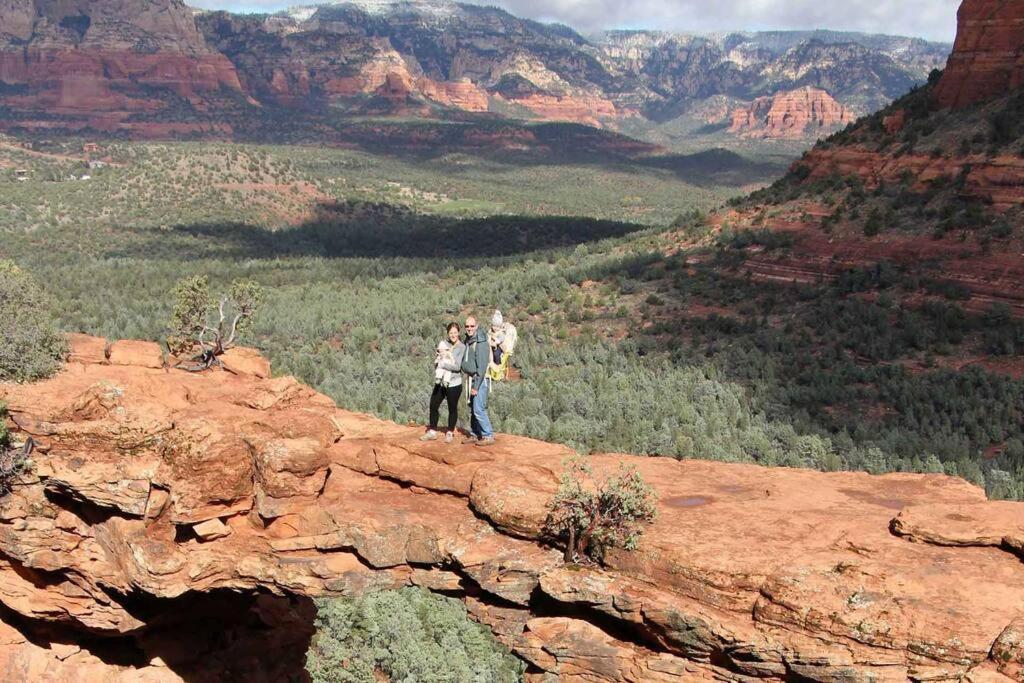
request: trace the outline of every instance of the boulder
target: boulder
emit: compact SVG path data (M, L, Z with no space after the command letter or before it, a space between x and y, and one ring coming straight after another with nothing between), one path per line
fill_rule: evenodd
M198 538L204 541L210 541L228 537L231 533L231 528L218 518L215 518L193 525L192 530Z
M243 347L235 347L228 350L218 358L225 370L234 374L243 375L249 375L260 378L269 378L271 374L270 362L255 349Z

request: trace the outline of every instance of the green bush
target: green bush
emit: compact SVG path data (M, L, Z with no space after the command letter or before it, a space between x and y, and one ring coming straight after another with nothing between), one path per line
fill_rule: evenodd
M603 479L594 479L592 468L583 456L574 456L566 461L558 492L549 503L546 533L565 542L565 561L576 561L585 554L599 561L608 548L619 547L631 550L637 548L643 523L653 521L656 515L656 500L654 492L643 480L636 468L621 464L616 473Z
M7 415L6 406L2 403L0 403L0 449L7 448L10 444L10 435L6 427L6 423L5 419Z
M27 381L41 379L56 371L67 352L67 342L54 323L53 304L30 275L11 261L0 261L0 340L0 380Z
M465 607L458 600L437 596L418 588L406 588L399 591L385 591L354 599L324 599L318 601L317 631L307 655L306 667L314 683L375 683L381 679L401 683L511 683L522 679L524 665L497 642L485 628L468 620Z
M870 214L864 226L863 231L864 235L868 237L876 236L880 233L882 226L882 216L878 209L873 209Z

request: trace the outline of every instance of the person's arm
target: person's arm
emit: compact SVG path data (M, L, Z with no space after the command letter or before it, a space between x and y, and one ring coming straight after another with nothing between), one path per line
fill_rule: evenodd
M490 363L491 354L489 345L477 343L476 347L477 373L473 376L472 387L474 391L478 390L482 385L486 377L486 373Z

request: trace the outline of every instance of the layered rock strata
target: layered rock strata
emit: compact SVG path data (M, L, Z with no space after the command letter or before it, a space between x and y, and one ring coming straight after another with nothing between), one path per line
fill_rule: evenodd
M935 184L942 185L963 181L960 192L963 196L978 199L1001 210L1024 204L1024 158L1010 154L995 155L937 156L931 154L913 153L899 155L871 150L856 146L830 148L816 148L809 151L799 163L808 169L811 181L835 175L860 178L871 190L882 184L900 184L907 178L911 179L910 189L916 192L925 192Z
M303 632L283 625L280 606L255 602L352 595L411 584L462 595L472 614L529 664L529 680L602 681L754 680L891 681L1013 680L1024 658L1020 635L1024 615L1024 505L987 502L979 489L945 476L834 473L611 455L593 456L598 471L634 464L658 492L660 513L636 552L612 552L605 568L564 566L559 551L540 542L546 502L555 490L566 448L506 435L493 450L418 441L419 430L340 410L328 398L288 377L270 378L268 365L253 353L231 353L224 370L198 375L162 367L159 346L75 337L68 367L52 380L30 385L0 385L16 438L37 441L33 471L0 501L0 611L3 672L42 671L51 680L84 680L78 672L136 681L201 680L214 664L166 641L170 634L210 634L201 615L226 594L251 596L260 620L236 622L237 644L258 633ZM246 671L245 680L281 680L282 650L248 647L222 650L217 671ZM131 644L132 657L111 653ZM232 651L245 662L223 663ZM159 627L173 616L174 631Z
M958 12L958 29L953 51L935 93L936 101L945 107L962 107L1003 94L1024 84L1024 6L1017 0L964 0Z
M795 90L782 92L769 97L758 98L747 106L735 109L732 114L729 132L745 137L788 138L816 137L827 131L846 125L854 120L850 112L827 92L818 88L806 87Z
M6 116L5 124L36 128L94 128L100 130L137 130L143 134L161 135L202 131L230 132L225 126L182 119L180 112L174 121L159 120L171 96L196 112L206 111L222 90L241 94L242 87L232 63L223 55L209 49L197 29L190 10L181 0L107 0L101 3L48 3L29 0L11 0L0 4L0 87L3 105L17 116ZM133 119L140 116L148 119L145 125Z

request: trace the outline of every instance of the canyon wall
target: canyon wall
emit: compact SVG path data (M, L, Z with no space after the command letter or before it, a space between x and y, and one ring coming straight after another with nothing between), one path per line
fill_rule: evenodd
M888 101L925 78L928 68L944 60L949 46L912 39L826 32L744 33L702 36L629 32L587 39L566 27L523 20L499 9L423 0L366 7L349 3L295 9L271 15L195 12L179 0L1 0L0 17L0 125L6 128L121 131L154 136L208 131L224 136L256 127L272 128L284 120L314 128L337 113L466 119L465 112L543 121L566 121L613 129L624 122L656 124L671 120L718 96L749 99L761 94L825 88L846 107L864 112ZM796 136L803 114L798 111L771 124L768 135ZM827 108L806 113L810 120L837 115Z

